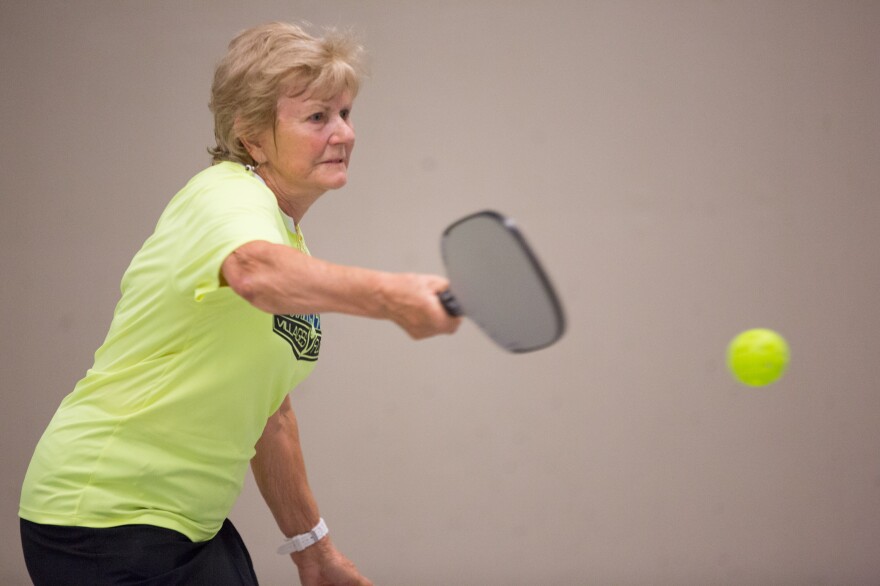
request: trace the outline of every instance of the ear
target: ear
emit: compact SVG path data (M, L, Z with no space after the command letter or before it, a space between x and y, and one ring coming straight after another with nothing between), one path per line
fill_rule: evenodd
M255 163L262 164L266 162L267 158L261 147L259 142L253 141L240 136L239 139Z
M240 131L239 121L237 118L234 124L234 128L236 135L251 157L257 164L264 164L268 159L262 145L261 137L245 137Z

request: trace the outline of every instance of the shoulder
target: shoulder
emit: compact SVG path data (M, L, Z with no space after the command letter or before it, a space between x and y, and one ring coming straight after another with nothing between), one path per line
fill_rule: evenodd
M170 206L183 210L196 211L208 208L220 213L225 209L241 212L248 209L274 212L277 208L277 201L274 195L266 185L241 165L236 163L224 162L209 167L196 174L174 197Z
M228 162L223 162L211 166L196 174L187 184L182 191L188 191L201 192L206 190L217 191L224 191L245 192L274 199L270 191L261 180L248 171L240 164Z

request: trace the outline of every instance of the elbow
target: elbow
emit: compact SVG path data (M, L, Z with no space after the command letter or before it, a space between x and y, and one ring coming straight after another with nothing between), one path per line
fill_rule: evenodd
M259 292L259 287L252 275L243 274L230 279L227 276L227 281L229 286L237 295L241 297L249 303L253 305L257 305L260 297Z
M238 295L255 307L267 311L271 308L262 307L265 303L265 279L261 277L268 269L267 260L271 244L263 242L254 242L243 245L231 253L224 262L221 268L222 281L227 285Z

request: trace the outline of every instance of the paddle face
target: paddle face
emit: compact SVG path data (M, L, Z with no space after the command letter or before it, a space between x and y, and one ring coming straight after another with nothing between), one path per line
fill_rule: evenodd
M441 238L441 249L451 288L439 296L450 315L466 315L502 348L512 352L529 352L551 345L562 336L565 323L561 304L550 282L524 237L511 220L494 211L484 211L466 217L448 227Z

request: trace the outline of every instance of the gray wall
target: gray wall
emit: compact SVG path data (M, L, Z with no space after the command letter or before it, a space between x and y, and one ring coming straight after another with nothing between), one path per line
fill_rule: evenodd
M204 164L213 129L206 106L211 70L234 32L258 22L281 18L355 27L371 52L372 74L353 112L359 138L347 188L327 194L303 222L313 253L329 260L384 269L441 272L437 236L448 222L477 209L497 208L519 219L555 279L571 320L562 344L534 355L510 356L496 349L469 323L455 337L414 343L388 323L325 315L325 343L316 375L294 393L313 487L338 546L379 584L863 584L880 582L880 310L880 146L880 2L582 1L369 2L13 1L0 5L2 257L2 526L0 583L25 583L15 520L20 484L33 447L57 404L85 371L109 324L121 274L172 194ZM737 332L753 326L774 327L787 337L795 354L788 376L772 387L754 390L737 385L724 369L724 347ZM250 480L232 516L248 542L264 584L296 583L293 566L272 551L281 536Z

